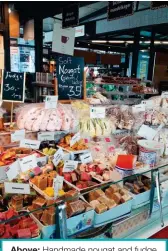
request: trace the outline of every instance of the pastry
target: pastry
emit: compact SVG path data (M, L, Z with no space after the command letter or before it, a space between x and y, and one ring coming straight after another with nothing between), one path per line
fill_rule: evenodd
M115 193L111 196L111 200L112 199L117 203L115 204L119 204L120 203L121 197L120 193L117 192Z
M100 214L106 211L107 211L108 208L107 207L105 204L101 203L102 204L97 205L95 209L96 213Z

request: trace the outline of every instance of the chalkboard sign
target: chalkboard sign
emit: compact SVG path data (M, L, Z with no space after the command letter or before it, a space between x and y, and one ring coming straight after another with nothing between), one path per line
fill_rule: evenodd
M168 7L168 2L166 1L151 1L151 9L153 10L161 8Z
M56 59L56 65L57 85L57 91L58 99L61 100L81 99L85 99L85 95L84 66L84 59L79 57L65 56L66 55L62 56L58 56Z
M19 73L15 72L3 71L2 81L1 86L1 98L3 101L20 102L24 102L25 88L25 73Z
M134 11L134 1L109 1L108 6L108 20L112 20L122 18L128 16L133 15Z
M74 27L78 25L79 23L79 6L78 4L74 4L76 5L69 6L65 8L63 8L62 26L62 28Z

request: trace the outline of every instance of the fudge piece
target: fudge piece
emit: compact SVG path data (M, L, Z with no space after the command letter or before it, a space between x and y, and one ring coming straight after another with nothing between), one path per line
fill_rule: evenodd
M45 190L47 187L47 176L43 175L41 175L38 177L37 186L40 188L38 189Z
M38 198L35 200L34 200L32 204L34 209L37 209L42 207L46 204L46 200L40 197Z
M47 178L47 185L48 187L52 187L53 185L53 176L52 175L48 175Z
M112 198L113 193L110 187L109 188L105 190L105 194L109 199L113 199Z
M91 175L90 174L85 172L81 172L80 179L82 181L91 181Z
M119 191L122 196L125 195L129 194L128 193L128 191L126 189L122 188L121 187L120 191Z
M17 235L19 239L27 239L31 238L31 232L29 228L25 228L27 229L21 229L17 231Z
M11 202L11 206L17 211L21 210L23 207L23 196L21 195L15 195L13 196L12 197Z
M69 217L82 213L85 211L85 207L83 201L79 200L77 201L75 201L68 204L67 209L67 213Z
M112 184L112 186L111 184L109 188L111 189L112 193L120 192L119 191L119 186L115 185L117 184Z
M107 211L108 208L107 207L105 204L101 203L102 204L97 205L95 209L96 213L100 214L106 211Z
M113 200L109 200L111 199L107 200L106 205L108 208L109 209L110 209L117 206L116 202Z
M100 202L97 200L92 200L90 203L91 207L95 209L97 205L100 205Z
M117 203L115 204L119 204L121 199L121 197L120 193L116 192L117 193L112 194L111 199L112 199Z
M132 199L130 195L128 193L127 195L123 195L121 198L121 202L123 203L131 199Z
M97 189L96 191L95 189L95 195L99 197L102 196L106 195L105 194L101 189Z
M78 181L78 179L76 173L71 173L72 182L74 182Z

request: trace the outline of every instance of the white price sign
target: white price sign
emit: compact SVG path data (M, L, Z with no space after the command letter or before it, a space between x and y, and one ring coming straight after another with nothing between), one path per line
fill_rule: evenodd
M80 132L76 133L71 139L70 142L70 146L72 146L77 142L79 141L81 137L80 136Z
M11 132L11 142L14 142L23 140L25 137L25 130L17 130L13 132Z
M45 103L45 109L49 109L56 108L57 107L58 97L59 96L46 96Z
M88 152L88 153L80 155L80 157L82 164L90 163L93 162L93 158L92 157L91 152Z
M56 167L63 158L64 154L64 153L62 149L60 147L54 155L53 162Z
M68 160L66 161L65 161L63 169L63 172L71 172L75 170L76 168L77 170L78 162L79 161Z
M132 111L133 113L144 112L145 110L145 105L143 104L138 104L140 105L136 105L132 106Z
M53 132L39 132L38 135L38 141L53 140L54 140L55 136L55 133Z
M30 185L28 184L16 183L12 183L4 182L5 192L5 193L14 194L30 194Z
M20 143L20 147L25 147L38 150L41 142L36 140L24 139L25 140L21 140Z
M59 190L62 190L64 177L62 176L57 175L57 176L53 181L54 195L55 199L58 195Z
M162 98L168 98L168 92L162 92L161 97Z
M92 119L97 118L103 119L104 117L105 119L105 107L91 107L90 110L90 118L94 118Z
M36 156L32 154L32 155L27 156L18 160L20 165L21 171L24 172L25 172L36 167L37 167L37 160Z
M140 136L149 140L153 140L157 133L157 131L153 129L146 125L142 125L139 130L137 134Z
M7 167L5 171L6 171L6 175L7 175L9 181L10 181L16 178L19 174L20 170L20 166L18 160L16 161Z
M140 103L143 104L144 104L147 109L149 106L149 108L154 106L154 104L153 100L144 100Z

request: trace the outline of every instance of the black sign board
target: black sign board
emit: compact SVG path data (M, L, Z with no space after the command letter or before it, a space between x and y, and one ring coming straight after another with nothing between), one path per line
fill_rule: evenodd
M74 27L78 25L79 23L79 6L80 5L76 4L65 8L63 8L62 25L62 28Z
M134 11L134 1L109 1L108 6L108 20L112 20L117 19L128 16L133 15Z
M168 7L168 1L151 1L151 9L155 10L156 9L167 7Z
M85 97L84 75L84 59L79 57L75 57L63 55L64 56L58 56L56 59L56 65L57 85L57 89L58 99L61 100L68 101L66 100L77 99L84 99Z
M3 74L1 86L1 97L3 101L20 102L24 102L25 90L25 73L19 73L15 72L3 71Z

